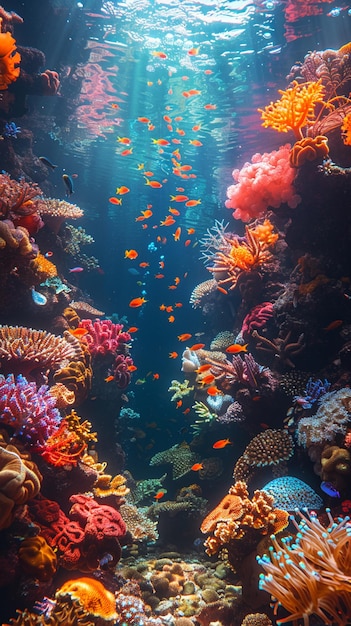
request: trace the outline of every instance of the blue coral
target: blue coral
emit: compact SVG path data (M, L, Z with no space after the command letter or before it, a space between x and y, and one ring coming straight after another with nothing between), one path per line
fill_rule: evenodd
M304 409L309 409L323 396L329 391L331 383L325 378L323 382L321 379L315 380L309 378L307 382L305 390L302 396L295 396L293 401L298 404Z
M21 438L24 442L32 446L42 445L57 428L61 420L60 412L55 408L56 398L51 395L47 385L43 385L38 388L35 382L28 382L24 376L20 375L15 379L14 374L9 374L6 379L3 375L0 375L0 423L9 426L12 430L14 435Z
M21 128L16 126L16 125L13 121L8 123L7 122L5 123L3 133L3 137L10 138L17 138L17 135L21 132Z

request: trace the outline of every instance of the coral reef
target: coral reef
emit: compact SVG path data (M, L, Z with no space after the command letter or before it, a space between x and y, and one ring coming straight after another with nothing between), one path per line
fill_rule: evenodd
M284 473L284 463L293 455L294 449L294 443L292 437L284 430L278 430L268 429L257 435L250 441L243 454L236 463L234 469L234 477L236 481L249 481L258 468L269 466L273 471L278 471Z

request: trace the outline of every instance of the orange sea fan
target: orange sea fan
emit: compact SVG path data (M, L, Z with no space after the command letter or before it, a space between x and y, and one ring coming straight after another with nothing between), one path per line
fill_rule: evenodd
M312 81L303 83L293 82L291 87L285 90L278 90L282 97L274 103L272 102L263 109L258 109L262 118L264 127L270 127L280 132L284 132L293 131L297 139L301 139L303 137L301 129L308 125L312 125L315 120L315 114L314 110L317 103L323 103L324 87L320 80L315 82Z
M10 32L2 33L0 31L0 90L6 90L11 83L18 79L20 72L19 64L22 58L16 48L16 42Z

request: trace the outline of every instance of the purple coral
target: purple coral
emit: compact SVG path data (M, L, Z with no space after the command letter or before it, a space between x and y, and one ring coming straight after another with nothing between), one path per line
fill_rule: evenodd
M14 431L14 435L20 437L32 446L41 445L56 431L61 419L59 411L55 408L56 402L56 398L50 395L49 389L47 385L41 385L38 389L35 382L28 383L25 377L19 374L15 380L14 374L9 374L6 379L3 375L0 375L0 423L10 426Z
M113 369L113 375L118 387L122 389L126 388L130 382L131 378L131 369L133 366L133 361L131 357L122 354L118 354L116 358L112 367Z

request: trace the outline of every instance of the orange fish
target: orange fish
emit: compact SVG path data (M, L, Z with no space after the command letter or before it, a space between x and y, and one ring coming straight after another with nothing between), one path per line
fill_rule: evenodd
M154 277L157 279L162 279L164 278L164 274L158 273L160 274L156 274Z
M197 373L202 373L206 372L210 370L212 366L211 364L203 364L196 370L194 371Z
M181 165L179 169L182 171L190 171L192 168L193 167L187 164L186 164L182 166Z
M172 141L172 143L176 144L180 144L182 143L180 139L177 138L173 138Z
M112 103L111 106L111 108L116 110L119 109L119 105L115 103Z
M180 212L178 210L171 207L169 207L169 211L172 215L179 216L180 214Z
M189 200L184 204L188 207L194 207L200 204L201 204L201 199L195 200L194 198L193 200Z
M193 47L189 50L188 51L188 55L192 56L196 56L199 52L200 47Z
M129 304L130 307L135 308L142 306L142 305L148 301L143 297L138 297L133 299L132 299Z
M153 138L152 140L153 144L156 144L162 146L166 146L170 145L170 142L164 138L156 139Z
M215 442L212 447L215 449L221 449L227 446L228 445L232 445L232 442L228 439L222 439Z
M213 104L206 104L205 106L204 104L204 109L209 110L215 110L217 107L217 105Z
M146 117L138 117L137 120L142 123L148 123L146 124L150 123L150 119Z
M141 211L141 213L145 219L146 219L150 218L153 214L153 212L149 209L145 209L147 210Z
M163 60L167 59L167 54L162 51L153 51L151 52L152 56L153 56Z
M171 123L172 121L172 120L168 115L164 115L163 117L164 121L168 122L166 123Z
M187 202L185 201L189 200L188 196L179 194L175 196L170 195L171 201L180 202Z
M175 277L174 282L177 286L180 282L180 278L179 277Z
M175 241L179 241L180 240L181 232L181 227L178 227L173 235Z
M153 379L156 380L157 380L161 377L160 376L158 373L154 373L153 375Z
M151 171L145 171L144 174L146 177L150 177L154 176L154 173Z
M178 287L175 285L171 285L167 287L169 288L167 289L174 290Z
M160 269L164 269L165 265L164 261L159 261L159 265Z
M139 265L142 269L143 268L149 267L149 263L147 262L143 262L139 263Z
M213 74L213 71L209 69L205 69L207 70L204 70L204 74L209 75Z
M178 357L178 353L174 351L169 353L169 358L174 359Z
M196 471L198 471L204 468L204 467L202 463L195 463L191 468L191 470Z
M225 295L229 294L228 293L228 291L220 286L218 284L217 286L217 290L219 291Z
M188 228L187 231L188 234L190 235L195 233L195 229L193 228Z
M116 194L122 195L127 193L131 190L129 188L125 186L121 186L116 189Z
M134 365L129 365L127 368L127 369L129 372L133 372L137 370L137 367Z
M142 227L143 229L147 229L148 227L148 225L147 224L143 224Z
M233 344L228 347L227 347L225 351L230 354L236 354L242 352L247 352L247 348L248 344L243 345L239 344Z
M186 341L192 337L192 334L186 333L182 333L184 334L178 335L178 340L183 342Z
M117 137L117 141L120 143L124 144L125 145L129 145L131 143L131 139L126 137Z
M175 321L175 317L172 315L171 314L168 318L168 320L171 324L172 323Z
M124 150L120 153L122 157L129 155L133 153L133 149L131 148L129 149Z
M133 326L131 327L126 331L129 333L134 333L138 331L140 329L137 327Z
M114 376L112 375L111 375L107 377L103 380L107 383L108 383L114 380Z
M183 136L185 135L185 131L182 129L177 128L176 130L177 134L181 135L179 136Z
M183 412L184 415L187 415L190 411L191 410L188 406L188 408L186 408Z
M211 374L207 374L207 375L201 378L201 384L204 385L211 385L215 380L215 376Z
M160 225L163 226L170 226L174 224L175 224L175 219L170 216L168 216L170 215L166 216L165 220L160 222Z
M173 311L173 307L172 306L168 306L166 307L165 308L166 312L169 313Z
M219 395L223 395L223 392L218 389L216 385L210 387L206 390L208 395L213 396L213 397Z
M122 199L113 197L110 197L109 200L110 203L116 205L121 205L122 203Z
M191 351L194 351L202 349L205 347L205 344L202 343L198 343L193 345L189 348Z
M200 141L195 139L193 140L189 140L189 143L194 146L199 147L200 147L204 144Z
M149 131L153 131L155 128L155 126L154 125L150 123L149 125L148 123L148 129Z
M138 253L136 250L132 249L130 250L125 250L125 254L124 258L127 258L133 260L137 258L138 257Z
M176 404L176 409L180 408L182 406L183 402L182 400L178 400Z
M184 246L187 247L191 244L191 240L189 239L188 239L184 242Z
M326 327L323 330L326 332L337 329L339 327L343 324L343 320L337 319L332 322Z
M154 499L159 500L163 497L164 497L165 493L164 491L159 491L154 497Z
M85 336L88 332L88 330L83 328L78 328L74 329L70 329L69 332L74 336L77 338L80 338Z
M192 129L195 132L199 131L201 128L201 124L197 124L193 126Z
M180 308L184 305L180 302L176 302L174 306L177 308Z
M150 181L147 177L146 180L146 185L151 187L154 188L161 188L162 186L162 185L159 181L153 180Z

